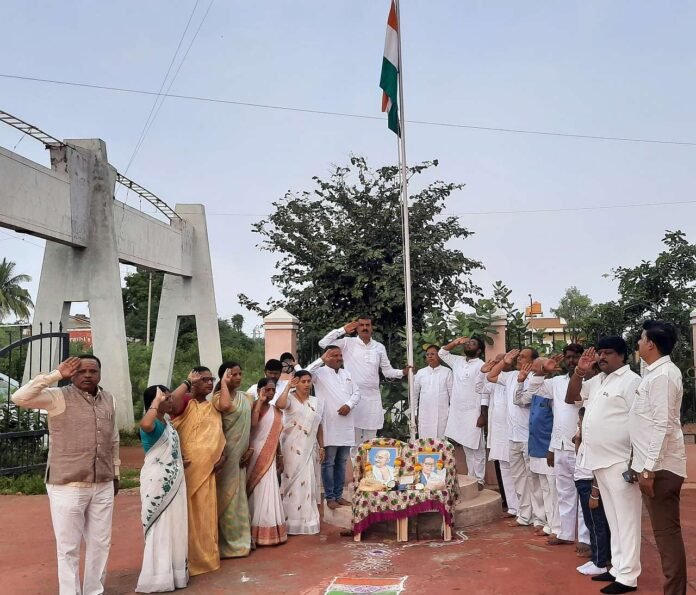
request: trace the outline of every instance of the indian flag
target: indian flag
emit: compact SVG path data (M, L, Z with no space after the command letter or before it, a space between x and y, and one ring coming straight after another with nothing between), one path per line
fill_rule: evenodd
M382 112L388 112L388 127L400 137L400 131L398 109L398 78L399 74L398 25L394 0L392 0L388 18L383 60L380 81L380 87L383 91L382 104Z

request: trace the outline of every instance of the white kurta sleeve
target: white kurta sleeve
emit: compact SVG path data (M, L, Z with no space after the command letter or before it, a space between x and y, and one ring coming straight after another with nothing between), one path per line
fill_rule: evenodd
M345 334L345 330L341 327L331 331L319 341L319 347L323 349L330 345L335 345L343 350L345 348L346 340L345 338L341 339Z
M399 379L403 378L403 370L393 368L390 362L384 346L380 345L379 353L380 361L379 365L382 372L385 378Z

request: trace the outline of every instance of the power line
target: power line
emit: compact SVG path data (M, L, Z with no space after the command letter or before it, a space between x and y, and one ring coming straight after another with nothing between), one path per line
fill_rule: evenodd
M180 49L190 25L200 0L196 0L183 32L173 55L152 106L141 131L138 140L123 174L127 174L129 169L133 162L140 148L149 129L149 125L154 119L153 114L160 98L165 85Z
M602 210L613 209L636 208L657 207L681 205L696 204L696 200L687 200L685 201L672 201L666 202L644 203L621 204L615 205L603 205L584 207L577 207L538 209L505 210L489 211L475 211L448 215L444 214L439 216L444 217L453 216L459 218L474 216L505 215L522 215L548 213L555 213ZM208 212L207 216L219 216L256 217L263 217L267 214L251 213L217 212Z
M3 233L3 235L7 236L7 239L17 240L22 241L40 248L44 248L45 247L41 245L31 241L21 236L15 236L0 230L0 233Z
M504 133L545 136L578 139L650 144L696 147L696 141L689 141L583 134L579 134L517 128L492 127L467 124L419 120L407 120L409 124ZM384 117L355 113L341 112L249 102L227 99L168 93L159 96L169 98L264 109L359 119L383 121ZM158 96L157 92L138 89L74 82L0 73L0 78L19 80L92 89L153 96Z

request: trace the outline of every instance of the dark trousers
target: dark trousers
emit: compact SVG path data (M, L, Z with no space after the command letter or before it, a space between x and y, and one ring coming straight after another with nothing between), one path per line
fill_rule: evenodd
M327 502L333 500L337 500L342 497L343 487L344 489L346 463L350 453L350 446L325 446L325 459L321 466L321 472L325 498Z
M494 467L497 481L499 488L502 501L503 510L507 510L508 508L507 500L503 482L502 480L502 476L499 461L495 459L494 463Z
M611 558L611 551L610 547L611 539L611 534L602 503L600 498L598 509L590 509L589 505L592 488L592 479L585 480L576 480L575 483L578 494L585 523L588 529L590 536L590 543L593 563L600 568L604 568L608 566Z
M643 495L643 500L649 513L654 536L661 559L662 569L665 579L663 592L667 595L681 595L686 594L687 578L685 550L680 525L680 492L683 482L683 478L669 471L662 470L656 472L654 483L654 498Z

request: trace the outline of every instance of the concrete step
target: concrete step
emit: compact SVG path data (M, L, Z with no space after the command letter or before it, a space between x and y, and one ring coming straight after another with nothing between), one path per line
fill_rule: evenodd
M322 522L331 525L339 527L343 529L352 529L352 510L350 506L342 506L334 510L332 510L326 506L326 502L323 505L323 515Z
M467 475L457 475L457 481L459 489L459 501L469 501L478 497L479 493L478 480Z
M480 491L475 499L469 500L460 500L457 504L455 510L455 528L467 528L493 522L500 519L502 511L502 500L500 494L492 490L485 489Z

